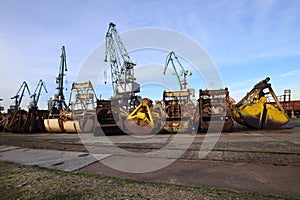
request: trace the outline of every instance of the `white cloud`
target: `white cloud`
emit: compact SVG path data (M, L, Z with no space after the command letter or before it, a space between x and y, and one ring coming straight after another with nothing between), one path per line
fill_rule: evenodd
M293 71L292 71L282 74L281 77L293 76L300 75L300 70L295 70Z
M250 86L250 87L255 85L257 83L261 81L262 80L264 79L262 78L254 78L256 79L242 80L244 81L235 82L229 85L229 88L239 88L243 87L245 88Z
M228 91L231 93L229 93L230 97L234 99L236 102L237 103L247 94L247 90L245 89L240 89L236 90L232 90Z

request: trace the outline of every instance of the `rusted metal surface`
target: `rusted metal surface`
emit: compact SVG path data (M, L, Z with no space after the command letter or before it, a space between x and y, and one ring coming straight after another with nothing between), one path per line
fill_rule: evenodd
M110 100L97 100L96 114L98 123L99 123L100 127L96 128L102 130L95 130L95 135L107 134L122 134L123 132L117 124L121 125L119 120L118 113L112 113L114 112L112 109L112 101Z
M168 132L174 133L179 131L182 132L192 132L192 131L194 124L194 120L196 108L190 98L190 91L178 91L168 92L164 91L163 96L163 110L165 115L164 130Z
M282 106L289 118L296 117L296 118L300 118L300 100L291 100L291 91L290 89L286 89L285 91L284 89L284 94L279 96L278 95L278 100L281 106ZM276 107L278 107L277 106L276 102L271 102L272 105Z
M280 102L281 105L287 114L290 118L294 116L294 117L299 118L300 118L300 100L289 100L291 101L286 101ZM273 104L276 108L276 103L274 102L272 102L272 106Z
M43 120L47 118L48 118L49 112L48 110L40 110L36 107L31 107L28 111L24 110L8 110L8 112L1 122L1 123L3 127L4 131L8 132L19 133L41 133L45 132L45 129Z
M53 105L49 113L49 117L43 121L47 132L61 133L64 132L68 133L89 132L94 132L96 118L95 113L95 107L94 103L97 98L91 82L89 80L88 82L78 83L73 82L68 105L66 108L59 109Z
M0 112L0 131L1 133L4 129L4 126L6 122L6 114Z
M25 124L25 123L27 119L28 115L27 111L23 110L19 110L11 109L13 110L8 110L8 113L6 118L6 122L4 126L4 131L8 132L19 133L20 133Z
M229 95L229 92L227 88L219 90L200 90L199 93L198 105L199 111L199 123L198 132L207 132L208 129L212 130L217 129L215 130L220 130L224 132L229 132L233 131L233 121L231 111L231 103Z
M39 110L37 107L33 107L28 109L27 118L21 132L28 133L41 133L45 132L44 119L47 119L49 115L49 111L47 110Z

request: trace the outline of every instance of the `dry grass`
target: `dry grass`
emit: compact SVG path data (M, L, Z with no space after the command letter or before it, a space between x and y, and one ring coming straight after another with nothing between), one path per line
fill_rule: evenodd
M65 172L20 165L4 162L0 162L0 195L1 199L173 199L258 199L283 199L282 197L270 196L266 196L252 193L240 192L207 188L174 185L170 184L155 183L151 182L136 181L118 178L104 177L95 175L72 172Z

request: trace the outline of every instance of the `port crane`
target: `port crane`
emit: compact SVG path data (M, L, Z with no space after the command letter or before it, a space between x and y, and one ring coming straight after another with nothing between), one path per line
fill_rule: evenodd
M97 109L96 107L97 118L100 124L101 128L105 131L116 130L116 131L123 130L123 121L125 121L129 114L131 112L140 104L141 98L135 94L140 92L140 84L136 82L136 79L134 75L134 68L136 65L131 59L116 29L116 25L112 21L109 25L105 38L106 45L105 50L104 62L108 62L111 70L111 77L113 92L113 96L108 100L97 100Z
M29 105L29 109L30 108L38 107L38 104L40 96L42 90L43 88L45 92L48 93L47 89L46 88L45 83L41 80L43 79L41 79L38 84L33 94L34 95L29 96L31 97L31 101Z
M49 107L50 109L48 117L44 121L44 127L47 132L53 132L58 133L62 132L71 133L75 133L87 130L83 129L85 125L87 119L91 119L86 117L86 113L87 107L81 107L84 109L75 112L73 105L73 109L70 101L68 106L65 101L65 97L63 92L64 88L64 77L66 74L67 69L66 56L66 51L64 46L62 46L60 65L58 77L56 78L57 88L56 88L58 92L50 99L50 103ZM89 89L92 87L90 83L73 83L72 86L70 98L71 98L73 92L77 91L75 104L77 101L84 102L83 105L87 106L85 103L93 104L93 100L94 96L92 92L91 94Z
M26 91L30 95L29 87L28 86L26 82L24 81L19 89L16 94L16 95L11 98L11 99L15 99L15 104L10 106L10 108L8 111L6 119L7 117L7 119L4 125L4 130L6 131L13 132L18 133L16 132L21 132L22 128L24 125L27 118L27 111L20 108L24 95Z
M4 99L0 98L0 132L2 132L3 131L6 118L6 116L1 112L5 109L4 108L1 104L1 103L3 100Z
M15 105L11 105L10 108L12 110L20 110L20 106L22 102L25 92L26 90L30 96L30 91L27 83L24 81L21 86L17 92L15 96L11 97L11 99L15 99Z
M136 104L137 96L134 94L140 92L140 85L135 81L136 79L134 76L134 68L137 64L133 63L116 29L116 25L110 22L108 30L106 34L106 43L105 56L104 61L109 62L111 70L112 85L114 94L114 98L119 99L128 99L124 106L128 108L128 104Z
M185 70L182 65L174 51L172 51L167 55L166 59L165 66L163 74L165 75L166 73L166 71L169 65L172 65L173 68L180 86L180 90L184 90L188 89L186 87L187 85L186 76L191 76L192 74L192 72ZM176 68L176 63L178 64L181 70L180 71L181 77L182 75L182 79L181 81L180 76Z
M4 110L4 107L0 104L0 114L1 112L2 111ZM2 97L1 99L0 97L0 103L3 101Z
M30 96L31 100L29 104L28 109L27 116L23 126L21 128L21 132L24 133L29 133L38 132L40 133L45 131L43 120L48 117L49 113L49 111L47 110L42 110L38 109L38 104L40 96L42 90L43 88L46 93L48 92L43 81L40 79L34 92L33 95Z
M180 91L163 91L163 109L167 116L165 126L164 124L164 129L169 132L176 132L180 131L191 130L193 122L192 123L193 114L195 111L195 106L190 97L190 96L194 96L195 92L194 89L187 89L187 85L186 76L191 76L192 74L191 72L184 69L182 65L174 51L172 51L166 56L165 67L163 73L165 76L167 68L171 65L174 71L180 87ZM180 68L180 75L179 74L177 68ZM183 78L181 80L180 76Z
M57 79L56 77L56 81L58 93L53 96L51 100L52 103L51 104L49 107L52 112L69 109L68 108L67 105L65 102L65 97L63 92L64 88L64 76L66 75L65 72L67 71L66 54L65 46L62 46L61 50L62 50L60 58L61 58L60 63L59 73Z

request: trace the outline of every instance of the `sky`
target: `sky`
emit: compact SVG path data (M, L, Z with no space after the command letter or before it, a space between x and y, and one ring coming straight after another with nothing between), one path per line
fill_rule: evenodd
M276 94L282 95L284 89L292 89L292 99L300 99L300 1L296 0L288 0L284 1L276 0L242 0L238 1L230 0L188 0L184 1L174 0L154 0L150 1L118 0L105 1L101 0L54 0L50 1L28 0L0 0L0 65L1 69L0 96L3 100L2 105L6 108L14 103L11 98L16 94L23 81L27 82L32 93L41 78L45 82L48 93L42 92L39 103L39 107L43 108L47 107L47 101L56 91L55 79L58 73L62 45L66 46L68 71L66 77L66 90L65 94L67 98L72 84L76 79L83 63L96 48L105 41L105 36L109 22L117 23L117 30L121 34L131 30L150 27L154 27L176 31L190 38L202 47L214 63L223 82L224 87L228 87L231 96L238 102L258 82L268 77ZM130 52L131 57L137 64L150 62L153 57L153 62L164 65L165 59L154 53L150 59L141 52ZM29 96L25 96L21 107L27 107ZM208 86L200 84L192 86L197 90ZM100 85L97 91L98 96L103 95ZM197 77L191 77L191 82L197 82ZM105 55L98 55L102 59ZM138 70L143 71L142 67Z

